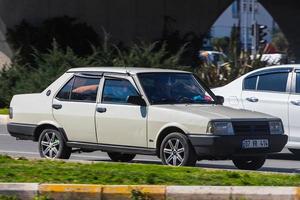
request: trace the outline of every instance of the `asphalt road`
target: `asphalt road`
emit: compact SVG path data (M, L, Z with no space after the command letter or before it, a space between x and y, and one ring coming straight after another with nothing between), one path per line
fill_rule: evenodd
M38 147L37 143L30 141L23 141L17 140L9 135L4 125L0 125L0 154L4 154L14 156L31 157L35 158L39 158ZM300 173L300 158L298 158L292 154L285 148L281 153L270 155L264 166L261 171L277 172L290 173ZM72 160L78 160L101 161L111 161L104 152L100 152L86 153L73 153L71 157ZM211 168L216 169L236 169L231 161L209 161L205 160L197 162L197 167ZM146 156L140 155L135 158L133 162L144 163L161 164L160 160L154 156Z

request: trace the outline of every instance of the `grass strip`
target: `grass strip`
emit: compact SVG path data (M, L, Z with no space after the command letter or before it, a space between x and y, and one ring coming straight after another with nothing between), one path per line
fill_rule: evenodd
M9 113L9 109L7 108L1 108L0 110L0 114L4 115L8 115Z
M133 164L113 163L105 162L90 164L74 163L61 161L39 160L27 160L24 158L14 159L7 156L0 156L0 182L26 182L49 183L70 183L77 184L81 183L88 184L125 185L138 185L142 184L153 185L200 185L223 186L300 186L300 174L280 174L272 173L250 172L231 171L221 170L212 170L193 167L174 167L146 164Z

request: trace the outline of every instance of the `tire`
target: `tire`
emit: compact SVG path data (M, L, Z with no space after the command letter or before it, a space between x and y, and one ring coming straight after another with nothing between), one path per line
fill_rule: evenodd
M299 157L300 157L300 149L289 149L290 153L291 152L295 155Z
M195 166L197 160L197 156L194 149L191 144L186 135L179 133L172 133L168 135L167 135L162 142L160 149L160 157L164 165L179 166Z
M112 161L117 162L128 162L132 161L135 157L137 155L133 154L129 154L114 152L107 152L108 155Z
M73 148L68 147L65 142L61 134L58 130L52 129L44 129L39 138L39 151L40 155L42 158L55 159L69 159L71 155L72 149Z
M266 160L266 156L259 156L255 157L241 157L235 158L232 160L234 164L238 169L245 170L257 170L261 168L264 164Z

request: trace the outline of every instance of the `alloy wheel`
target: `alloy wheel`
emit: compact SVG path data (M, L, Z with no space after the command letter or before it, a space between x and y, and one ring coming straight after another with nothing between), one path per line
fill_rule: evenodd
M43 155L47 158L53 159L57 157L60 149L60 143L59 139L56 134L55 132L46 132L42 138L41 143L42 151Z
M166 162L169 165L176 166L180 166L182 165L184 161L185 151L184 146L178 138L172 138L168 140L168 141L165 145L164 149L163 150Z

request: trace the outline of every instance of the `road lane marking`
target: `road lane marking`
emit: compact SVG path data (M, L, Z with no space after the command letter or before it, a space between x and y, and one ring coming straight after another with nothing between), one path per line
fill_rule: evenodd
M11 136L8 134L0 134L0 136Z

